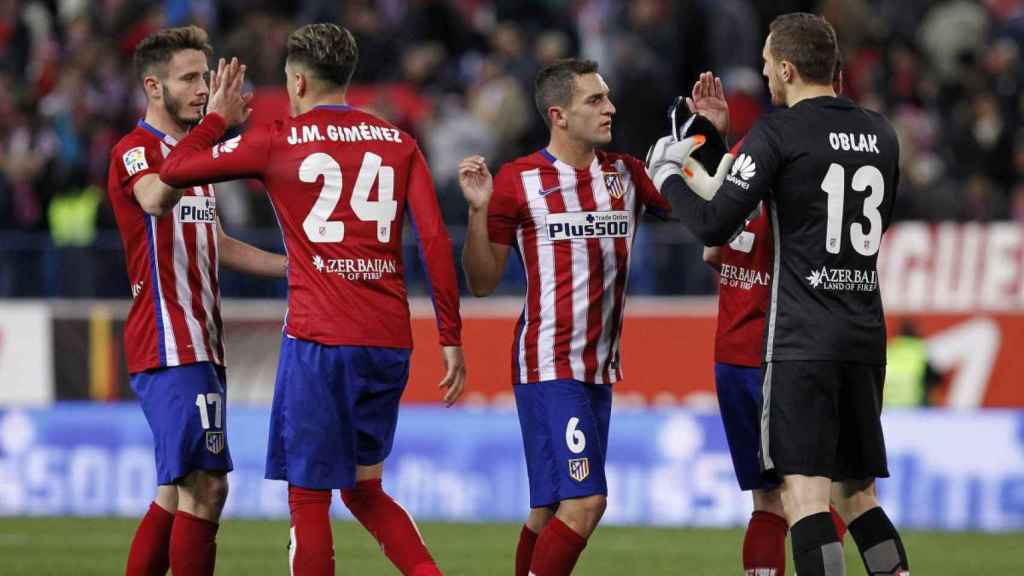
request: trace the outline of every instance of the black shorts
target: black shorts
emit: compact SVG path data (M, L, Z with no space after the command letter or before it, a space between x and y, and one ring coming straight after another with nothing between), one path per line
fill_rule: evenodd
M765 364L763 371L760 461L765 478L776 480L787 474L828 477L838 481L889 476L880 417L885 366L877 365L822 361L776 361Z

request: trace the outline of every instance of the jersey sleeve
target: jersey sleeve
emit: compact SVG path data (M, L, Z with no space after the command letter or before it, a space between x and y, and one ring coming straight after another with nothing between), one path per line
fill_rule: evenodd
M643 163L637 158L630 156L626 156L625 161L635 185L640 203L646 208L647 212L663 220L671 219L672 206L660 193L647 173Z
M706 201L699 197L686 186L681 175L670 176L663 185L662 194L670 199L674 215L707 246L718 246L727 243L744 224L746 218L767 194L781 166L782 150L774 131L765 120L760 120L744 139L732 168L712 200Z
M422 261L426 269L436 316L441 346L461 346L461 319L459 309L459 292L452 244L443 221L432 177L425 159L417 147L411 164L407 188L407 200L413 226L418 236Z
M161 166L161 179L167 184L178 188L245 178L261 178L270 158L272 125L254 127L243 134L217 144L227 129L225 121L218 113L206 115L202 122L177 144Z
M520 213L521 203L519 192L517 170L507 166L500 169L494 180L492 196L488 205L488 235L490 242L511 246L515 245L517 230L521 221Z
M147 146L143 141L137 141L120 149L114 158L115 166L121 185L122 194L134 199L134 186L139 179L148 174L159 174L162 158L158 146Z

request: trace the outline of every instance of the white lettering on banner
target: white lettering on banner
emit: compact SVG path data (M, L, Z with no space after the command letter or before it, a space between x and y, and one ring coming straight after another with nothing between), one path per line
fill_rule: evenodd
M977 318L957 325L928 337L926 341L929 360L937 370L944 373L955 369L955 374L951 382L947 398L946 405L955 408L976 408L982 405L986 389L1000 349L1001 335L998 324L987 318Z
M25 405L46 405L54 399L52 343L50 310L47 304L19 304L0 304L0 406Z
M879 260L881 288L887 312L920 311L938 311L947 312L1024 310L1024 233L1021 226L1013 223L979 224L961 224L947 223L933 226L913 221L895 226L886 234Z

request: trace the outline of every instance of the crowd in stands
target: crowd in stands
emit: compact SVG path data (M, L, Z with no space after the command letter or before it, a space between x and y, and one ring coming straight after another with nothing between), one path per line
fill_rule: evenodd
M158 3L123 0L0 0L0 237L33 232L51 237L55 243L87 247L97 232L115 228L105 191L110 147L139 120L146 103L130 64L134 45L157 28L195 23L209 30L216 56L238 56L246 65L258 104L282 99L284 47L289 31L312 21L336 21L350 28L358 40L361 55L352 90L352 101L385 117L416 136L430 161L447 221L456 229L465 221L465 206L455 180L457 160L474 152L485 155L492 167L545 145L547 132L531 100L533 76L546 63L571 54L599 61L617 109L612 147L642 157L648 146L668 129L664 111L675 95L688 93L699 72L709 68L722 77L731 107L733 142L769 109L766 83L761 74L761 50L769 23L778 14L798 10L822 13L836 26L843 53L845 94L863 106L885 113L897 128L901 142L902 174L896 218L935 221L1024 221L1024 0L777 0L518 0L300 0L284 3L267 0L166 0ZM264 195L228 192L217 195L220 217L230 229L276 227Z

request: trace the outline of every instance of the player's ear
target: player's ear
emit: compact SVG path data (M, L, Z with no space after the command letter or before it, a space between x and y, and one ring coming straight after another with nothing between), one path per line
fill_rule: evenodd
M154 75L149 74L143 78L144 90L147 96L151 100L160 100L162 96L161 84L158 78Z
M563 108L556 106L548 107L548 116L552 127L556 126L563 129L567 128L567 120Z
M785 82L789 82L793 80L795 76L795 67L788 61L782 61L780 64L780 73L781 79Z
M308 87L305 75L300 72L295 72L295 80L296 94L299 98L305 96Z

